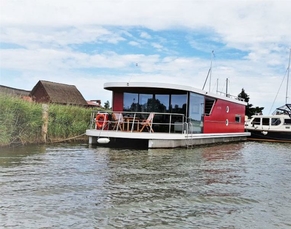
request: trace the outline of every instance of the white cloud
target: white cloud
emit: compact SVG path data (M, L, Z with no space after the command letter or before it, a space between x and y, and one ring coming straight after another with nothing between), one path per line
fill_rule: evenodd
M129 41L131 42L127 42L132 46L139 46L140 48L140 43L139 43L135 41Z
M152 38L151 35L146 32L141 32L140 37L146 39L151 39Z
M141 0L137 1L127 0L101 0L97 1L89 0L82 1L56 0L2 0L0 16L0 43L5 44L11 44L18 47L1 49L0 74L0 82L9 86L25 86L29 90L40 78L60 82L78 84L83 94L89 99L96 99L96 88L101 91L104 81L139 80L144 82L144 79L163 82L171 81L183 84L193 83L198 88L202 88L210 64L210 50L215 50L217 57L213 64L213 88L217 77L221 85L226 78L230 79L231 93L238 94L243 86L250 95L253 105L269 106L275 92L279 86L288 62L288 50L291 46L291 13L291 1L286 0L252 1L228 0L206 1L172 0L168 1L160 0ZM242 51L241 59L220 58L222 52L231 50ZM196 53L189 57L192 50L176 51L174 47L182 47L184 43L190 44ZM135 48L135 52L127 51L127 47L122 47L123 43ZM10 79L6 78L9 71L15 71L16 76ZM209 53L207 57L201 55L194 56L199 52ZM183 37L175 36L176 31L183 32ZM25 79L27 84L17 84ZM167 37L162 36L164 31L168 32ZM284 96L281 95L281 102L284 102ZM99 96L108 95L102 92ZM150 45L155 49L149 50ZM157 36L154 32L160 32Z

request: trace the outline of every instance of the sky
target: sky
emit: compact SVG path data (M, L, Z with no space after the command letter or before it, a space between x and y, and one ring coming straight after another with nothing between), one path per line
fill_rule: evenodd
M111 102L111 92L102 88L105 82L160 82L191 86L202 90L210 68L211 72L205 85L204 89L213 93L226 92L226 83L228 79L228 94L238 95L243 88L250 98L249 103L254 106L265 107L263 114L269 114L277 107L285 104L287 87L287 73L291 43L291 0L118 0L0 0L0 85L27 90L31 90L39 80L75 85L87 101L101 99L102 105L107 101ZM289 86L288 100L291 104L291 86Z

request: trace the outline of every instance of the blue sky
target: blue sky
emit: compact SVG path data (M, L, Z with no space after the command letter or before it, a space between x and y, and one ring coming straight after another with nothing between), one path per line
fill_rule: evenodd
M286 72L291 44L291 1L287 0L156 0L88 0L84 1L54 0L0 0L0 85L30 90L39 80L43 80L76 85L86 99L101 99L103 105L108 99L111 103L111 93L103 89L103 83L113 81L164 82L192 86L201 90L212 60L211 84L207 83L206 89L216 94L216 90L225 91L225 81L229 79L229 93L236 96L243 87L250 96L250 103L256 106L264 106L266 115L276 107L285 103L286 91ZM291 103L291 88L288 99ZM276 96L282 82L280 93Z

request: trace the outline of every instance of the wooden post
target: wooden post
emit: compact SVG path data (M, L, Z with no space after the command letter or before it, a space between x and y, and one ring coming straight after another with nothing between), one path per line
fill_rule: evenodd
M47 104L42 104L42 118L43 122L42 129L42 135L44 143L46 143L47 138L48 124L48 120L49 114L48 116L49 105Z

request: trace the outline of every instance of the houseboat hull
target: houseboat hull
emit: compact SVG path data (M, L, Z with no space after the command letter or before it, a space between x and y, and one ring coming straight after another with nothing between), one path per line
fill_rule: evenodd
M157 133L123 132L119 131L93 130L87 130L85 135L89 136L89 144L112 148L144 149L172 148L186 148L205 145L234 142L242 141L246 141L248 136L251 134L246 132L242 133L233 133L199 134L184 134L176 133L178 134ZM99 140L104 138L108 139L107 143L103 143Z

